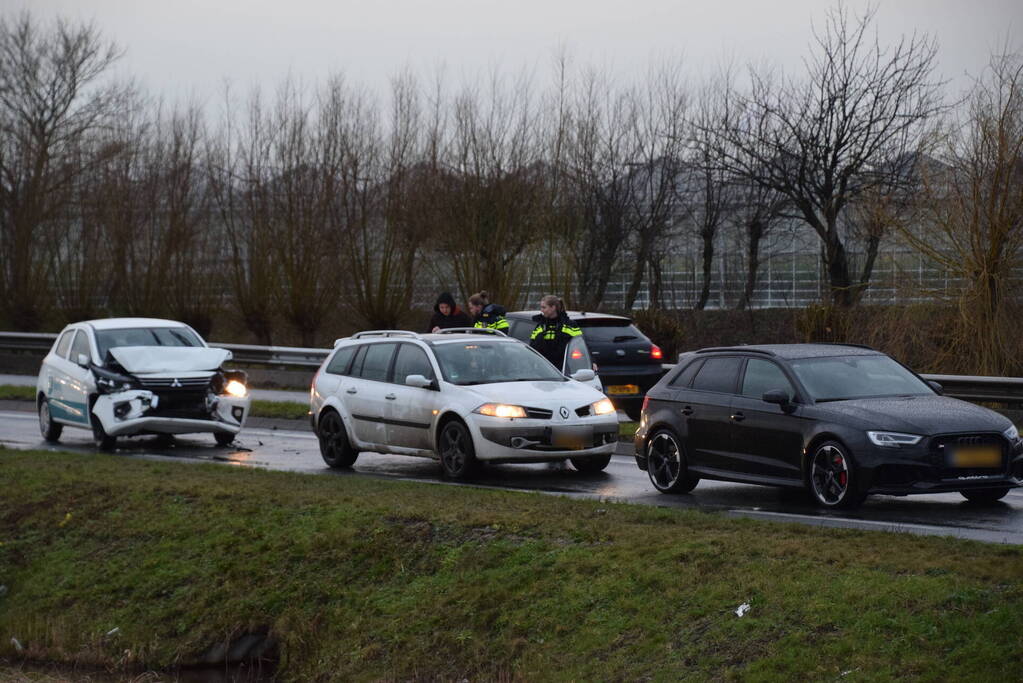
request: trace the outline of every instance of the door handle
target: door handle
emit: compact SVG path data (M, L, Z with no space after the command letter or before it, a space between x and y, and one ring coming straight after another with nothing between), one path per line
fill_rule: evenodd
M357 393L357 389L353 387L346 390L346 393L351 394L355 394Z
M686 406L681 409L682 414L685 415L692 415L694 411L692 407L690 406Z
M731 415L731 419L734 421L739 422L743 421L745 418L744 414L742 412L738 412Z
M385 399L390 400L394 400L396 399L396 395L394 394L389 394L385 396Z

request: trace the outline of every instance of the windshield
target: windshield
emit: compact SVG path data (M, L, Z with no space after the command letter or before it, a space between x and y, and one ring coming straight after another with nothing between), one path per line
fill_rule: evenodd
M128 346L203 347L202 341L189 329L183 327L163 328L131 328L96 330L96 340L100 358L105 358L109 349Z
M831 401L870 397L933 395L933 390L921 380L891 358L881 355L832 357L797 360L790 362L794 372L814 399L818 401Z
M466 385L521 381L567 381L565 377L545 359L520 342L485 342L473 340L453 343L436 344L434 350L445 380L456 385Z

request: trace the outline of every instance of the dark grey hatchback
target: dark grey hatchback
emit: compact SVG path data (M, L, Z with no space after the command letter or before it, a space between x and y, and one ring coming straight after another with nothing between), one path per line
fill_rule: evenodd
M692 490L702 478L808 489L819 504L829 507L855 507L870 493L900 495L957 491L972 501L996 501L1023 482L1023 442L1013 422L995 412L973 404L940 395L940 386L926 381L883 353L865 347L823 344L794 344L711 348L681 355L678 365L647 393L635 442L637 464L661 493L678 493Z

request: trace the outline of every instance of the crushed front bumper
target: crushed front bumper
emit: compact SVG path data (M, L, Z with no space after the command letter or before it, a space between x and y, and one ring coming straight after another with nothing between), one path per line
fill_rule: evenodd
M167 434L202 433L222 433L237 434L242 428L250 410L250 398L208 395L192 410L187 411L162 409L159 396L150 390L129 390L98 396L92 408L92 413L101 423L105 432L111 436L125 436L148 433Z

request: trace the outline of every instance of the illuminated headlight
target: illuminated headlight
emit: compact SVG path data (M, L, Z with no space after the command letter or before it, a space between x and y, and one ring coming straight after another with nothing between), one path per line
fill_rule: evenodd
M616 409L610 399L605 398L595 403L591 404L590 408L592 415L603 415L615 413Z
M475 413L490 416L505 418L523 418L527 417L525 409L521 406L501 404L494 404L488 403L480 406L474 410Z
M867 431L867 436L874 445L885 447L897 447L905 445L916 445L922 438L922 436L910 434L890 432Z
M241 382L237 380L229 380L225 386L224 391L226 394L236 398L244 398L247 394L247 387Z
M1003 434L1010 442L1014 442L1020 439L1020 435L1018 429L1015 425L1011 425L1010 427L1003 432Z

